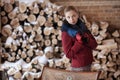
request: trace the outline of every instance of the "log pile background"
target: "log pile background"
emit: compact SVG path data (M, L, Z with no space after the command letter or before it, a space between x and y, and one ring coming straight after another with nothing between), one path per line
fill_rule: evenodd
M56 5L51 3L47 0L43 2L38 1L34 1L29 4L25 2L21 2L12 0L3 0L3 2L1 2L1 13L0 11L1 19L1 30L2 36L1 38L2 42L2 46L1 50L2 54L2 63L1 67L2 69L6 69L10 79L16 80L23 79L33 80L40 77L43 66L47 64L47 62L49 67L60 68L68 70L70 69L70 60L66 58L62 49L61 40L61 31L62 21L65 19L60 14L58 10L60 6L56 6ZM93 52L94 58L95 60L92 66L92 70L94 71L101 70L102 72L100 78L100 79L107 80L119 80L120 78L120 53L120 30L116 29L113 29L109 28L109 23L104 21L94 22L90 23L87 19L85 15L84 14L81 18L86 24L88 28L94 36L97 41L98 45L99 44L97 48Z

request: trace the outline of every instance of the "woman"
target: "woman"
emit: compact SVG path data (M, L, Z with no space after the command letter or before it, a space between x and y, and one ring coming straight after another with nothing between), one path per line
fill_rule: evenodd
M91 63L92 65L93 59L92 50L96 48L97 47L97 43L93 36L92 36L90 32L85 25L79 18L79 15L77 10L72 6L69 6L64 9L64 11L65 19L62 26L62 44L65 55L66 53L66 57L68 57L71 61L72 72L73 71L89 71L90 69Z

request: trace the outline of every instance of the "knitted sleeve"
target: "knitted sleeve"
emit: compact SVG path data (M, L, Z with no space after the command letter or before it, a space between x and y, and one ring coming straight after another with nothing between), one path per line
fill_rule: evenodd
M75 57L76 54L77 56L78 51L84 48L84 45L81 43L80 43L76 40L73 41L73 37L69 36L69 34L67 32L63 31L62 34L62 45L64 52L65 53L67 57L71 59Z

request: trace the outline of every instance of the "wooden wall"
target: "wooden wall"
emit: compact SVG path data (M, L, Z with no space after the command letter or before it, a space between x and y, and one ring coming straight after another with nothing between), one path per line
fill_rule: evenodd
M120 0L52 0L50 1L58 5L69 6L67 5L72 5L78 8L79 10L82 14L86 14L89 21L105 21L109 22L111 27L115 28L119 28L120 30Z

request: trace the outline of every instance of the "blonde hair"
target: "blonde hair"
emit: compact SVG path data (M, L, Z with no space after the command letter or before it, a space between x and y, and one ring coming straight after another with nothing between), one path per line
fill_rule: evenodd
M64 14L67 12L72 10L76 12L77 13L79 13L77 9L73 6L66 6L64 10Z

